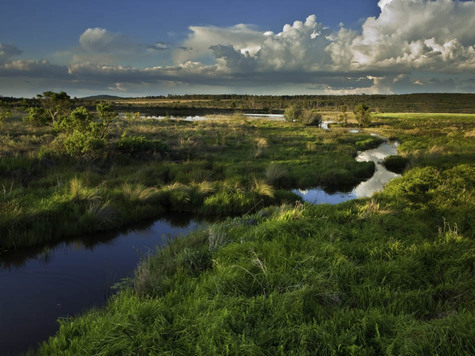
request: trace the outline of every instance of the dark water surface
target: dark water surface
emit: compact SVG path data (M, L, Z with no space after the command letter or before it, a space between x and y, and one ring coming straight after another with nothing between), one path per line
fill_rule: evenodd
M4 252L0 254L0 355L21 353L54 335L58 328L57 318L77 314L94 306L103 306L112 291L111 286L125 277L131 277L141 257L153 252L168 240L198 227L198 223L194 221L169 221L162 219L148 226L129 231L125 233L77 239L40 250L30 250L13 253Z

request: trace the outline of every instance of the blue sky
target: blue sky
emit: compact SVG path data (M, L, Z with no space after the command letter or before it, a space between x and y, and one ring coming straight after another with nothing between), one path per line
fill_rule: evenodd
M45 90L65 90L75 96L110 94L125 96L183 93L319 94L433 92L475 92L475 1L423 0L245 1L113 1L1 0L0 5L0 95L32 96Z

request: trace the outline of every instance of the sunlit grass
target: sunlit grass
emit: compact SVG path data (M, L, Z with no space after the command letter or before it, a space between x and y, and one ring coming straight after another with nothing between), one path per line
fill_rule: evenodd
M104 150L108 156L93 163L56 156L38 157L45 132L33 133L15 123L6 125L0 162L0 243L10 248L33 245L70 235L116 228L144 218L160 217L165 211L228 218L171 243L143 260L136 270L133 288L123 290L102 309L89 311L82 316L60 321L60 332L41 347L40 354L277 354L443 355L474 354L473 284L475 187L474 152L475 115L427 114L376 114L370 131L399 140L399 151L404 157L403 177L391 181L383 191L368 199L351 201L334 206L300 204L296 196L280 188L354 184L372 175L375 166L353 160L358 150L375 146L379 142L367 133L349 134L347 128L335 126L331 132L282 122L266 122L238 116L206 122L182 122L171 120L118 120L111 137L118 140L123 131L168 143L169 150L161 157L128 157Z

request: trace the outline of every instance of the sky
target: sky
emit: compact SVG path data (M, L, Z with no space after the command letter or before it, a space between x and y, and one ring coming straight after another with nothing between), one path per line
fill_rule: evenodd
M291 95L298 94L393 94L427 92L475 92L475 1L443 0L292 0L223 1L211 0L154 0L81 0L0 0L0 95L31 97L48 90L63 91L78 97L103 94L123 96L142 96L176 94L222 93Z

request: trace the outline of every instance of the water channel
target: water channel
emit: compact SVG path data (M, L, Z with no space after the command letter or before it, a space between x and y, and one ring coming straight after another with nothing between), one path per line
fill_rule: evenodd
M104 305L111 293L111 286L125 278L132 277L134 270L142 256L151 253L171 239L186 233L203 225L195 220L175 216L174 219L161 219L147 226L139 226L122 233L104 234L75 239L39 249L0 252L0 355L17 354L36 347L38 343L46 339L57 331L58 327L57 319L78 314L92 307ZM308 202L319 204L324 203L334 204L351 199L370 196L376 191L381 190L388 181L398 175L386 170L381 163L385 156L397 154L397 143L385 141L377 148L361 152L356 159L360 161L374 161L377 167L372 178L359 184L353 191L346 193L330 193L319 187L305 190L292 190Z
M397 154L397 150L398 142L385 141L376 148L360 152L356 158L358 162L367 161L373 161L375 164L375 172L371 178L362 182L350 192L327 192L323 188L317 187L303 190L295 189L291 191L301 196L304 201L315 204L321 204L325 203L334 204L357 198L370 197L377 191L381 191L388 182L392 179L400 176L400 175L387 170L382 163L385 157Z
M57 318L78 314L85 310L95 306L102 306L111 294L111 286L127 277L132 277L135 268L141 257L153 252L172 238L184 234L201 224L193 220L171 220L161 219L146 227L142 226L123 233L110 234L75 239L42 249L24 250L12 253L4 252L0 256L0 355L15 355L22 352L53 335L58 329Z

